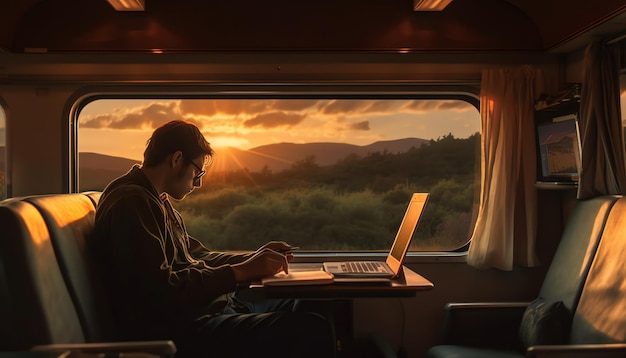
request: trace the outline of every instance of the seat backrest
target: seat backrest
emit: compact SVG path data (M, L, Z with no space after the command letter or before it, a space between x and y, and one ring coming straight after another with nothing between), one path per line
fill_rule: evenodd
M96 191L86 191L88 192L83 192L82 194L88 197L93 203L94 207L98 208L97 207L98 203L101 196L102 192Z
M39 211L47 225L60 268L77 311L85 337L88 342L102 342L115 340L115 333L109 303L103 289L98 271L88 247L88 241L93 231L95 218L95 205L99 196L95 192L93 196L79 194L63 194L29 197L24 200L34 205Z
M570 339L570 343L575 344L614 343L626 343L626 198L621 198L615 204L611 210L595 256L585 284L573 319Z
M591 263L596 252L609 212L619 197L607 195L578 201L571 212L560 242L539 293L539 297L543 298L548 303L562 301L567 309L573 313L578 303L582 290L583 285L587 277Z
M80 343L85 341L78 316L58 264L46 224L36 208L29 203L18 199L11 199L0 202L0 273L2 286L2 316L0 320L0 349L5 350L27 349L35 345L45 344Z

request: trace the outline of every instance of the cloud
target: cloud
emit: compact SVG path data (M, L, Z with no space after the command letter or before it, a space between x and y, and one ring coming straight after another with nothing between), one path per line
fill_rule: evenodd
M219 113L217 106L217 102L214 100L179 100L179 108L182 113L209 116L209 117Z
M467 102L460 100L415 100L407 103L402 109L407 110L413 112L431 112L439 110L443 111L447 110L466 111L475 107Z
M302 111L308 109L312 109L317 110L316 108L322 101L312 100L274 100L273 103L273 108L277 110L288 111Z
M369 131L370 129L370 125L369 121L363 121L359 122L353 123L348 127L352 130Z
M299 125L310 128L309 132L360 131L371 131L371 116L381 115L421 113L432 113L438 111L465 111L476 108L466 102L457 100L384 100L342 99L338 100L316 99L182 99L178 100L134 100L127 103L133 107L124 107L124 101L114 102L109 106L103 101L99 112L81 115L80 124L82 128L132 129L149 131L173 119L184 119L195 124L211 137L215 138L218 133L230 134L230 136L244 136L261 129L277 129Z
M306 115L294 114L290 114L282 112L273 112L259 115L245 121L243 124L246 127L254 127L258 126L268 128L272 128L276 127L285 126L291 127L301 122L305 119Z
M143 107L135 107L130 109L114 111L111 113L102 114L94 116L87 116L81 119L80 127L89 128L131 129L151 129L159 126L172 120L182 118L180 110L177 102L155 102ZM197 122L192 116L189 120Z
M405 100L334 100L329 102L324 106L322 107L321 112L325 114L340 115L367 115L384 114L401 110L407 101Z
M107 125L113 121L112 115L108 114L101 114L94 116L89 116L81 117L79 124L81 128L96 128L94 129L105 128L109 126Z
M370 106L367 108L367 112L372 113L387 113L391 111L395 111L403 105L407 101L388 100L371 101Z
M194 100L179 100L179 108L181 113L210 117L218 115L228 115L232 116L246 114L256 114L260 112L266 112L272 109L273 100L264 101L254 100L253 101L244 99L238 100L221 99L217 100L200 99Z
M322 101L316 100L278 99L266 99L268 100L258 99L253 100L243 99L236 100L230 99L226 99L210 100L206 99L188 100L180 100L180 112L185 113L210 117L218 115L227 116L254 115L265 113L281 111L305 111L309 109L317 110L317 106Z
M335 100L331 101L321 109L321 112L325 114L330 114L339 115L343 114L364 112L365 109L371 106L371 101L363 100Z

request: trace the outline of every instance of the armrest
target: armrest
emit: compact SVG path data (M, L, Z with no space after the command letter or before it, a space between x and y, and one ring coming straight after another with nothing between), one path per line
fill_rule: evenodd
M69 352L69 355L64 355L64 357L80 357L92 355L100 357L118 356L157 357L174 357L176 350L175 342L169 341L148 341L126 342L87 343L71 344L56 344L35 346L31 350L35 351L58 352Z
M444 344L448 344L481 347L513 349L519 348L518 333L522 317L529 302L483 302L481 303L448 303L445 308L444 336L443 338Z
M626 357L626 344L622 343L616 344L595 344L573 345L557 345L535 346L529 347L527 351L527 357L531 358L548 357L552 358L561 357L573 358L602 357Z

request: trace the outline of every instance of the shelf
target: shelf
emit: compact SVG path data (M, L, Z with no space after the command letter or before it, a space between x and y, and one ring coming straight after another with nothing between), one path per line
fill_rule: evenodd
M570 190L577 189L578 187L578 183L576 182L570 182L572 183L566 182L536 182L534 186L538 189L547 190Z

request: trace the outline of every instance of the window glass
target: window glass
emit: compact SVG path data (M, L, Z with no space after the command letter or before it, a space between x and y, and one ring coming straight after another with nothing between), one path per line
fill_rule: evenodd
M172 119L186 119L197 124L216 151L214 161L203 181L203 185L185 199L174 204L184 217L189 233L213 249L255 249L269 240L284 240L305 250L320 251L354 251L389 250L412 192L431 192L430 199L413 239L411 251L451 251L466 245L473 228L479 181L480 114L475 106L463 100L351 99L187 99L170 100L100 99L91 102L82 109L78 116L79 190L103 190L108 182L128 171L133 164L141 162L146 142L154 128Z
M4 110L0 106L0 200L6 199L8 195L7 190L7 168L6 161L7 163L6 150L6 118Z

